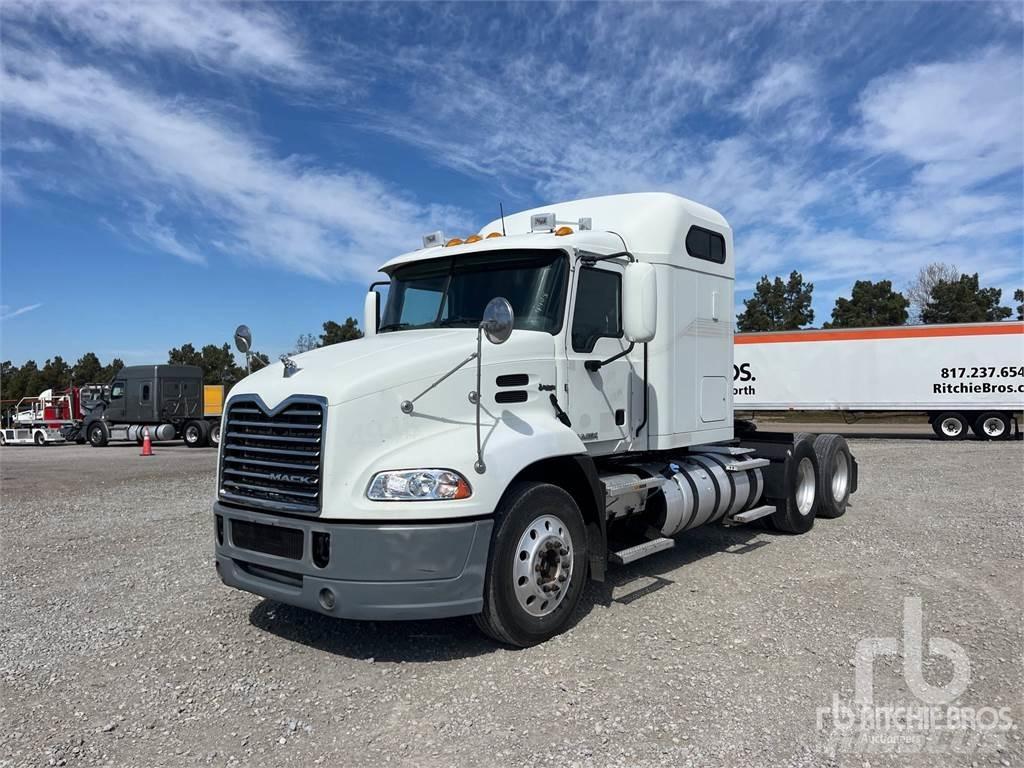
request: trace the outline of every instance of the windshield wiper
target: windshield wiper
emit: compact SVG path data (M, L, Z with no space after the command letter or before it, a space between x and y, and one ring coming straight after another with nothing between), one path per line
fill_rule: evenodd
M390 323L384 324L378 327L378 332L385 332L389 330L395 330L407 327L409 327L411 324L407 322L394 322Z

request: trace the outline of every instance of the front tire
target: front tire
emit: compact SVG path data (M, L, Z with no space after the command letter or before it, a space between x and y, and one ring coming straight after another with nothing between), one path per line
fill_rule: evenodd
M46 443L45 438L42 432L37 431L34 435L34 444L37 446L44 446Z
M583 518L578 506L571 496L560 487L545 483L524 482L514 484L506 493L497 509L489 563L485 580L483 612L474 617L479 629L501 643L519 647L536 645L564 631L578 604L587 575L588 559L586 532Z
M1011 426L1010 418L1005 414L997 412L986 412L979 415L972 426L975 435L982 439L989 440L997 440L1004 439L1009 435Z
M89 426L88 437L89 442L92 447L104 447L108 444L110 435L109 429L104 422L98 421Z

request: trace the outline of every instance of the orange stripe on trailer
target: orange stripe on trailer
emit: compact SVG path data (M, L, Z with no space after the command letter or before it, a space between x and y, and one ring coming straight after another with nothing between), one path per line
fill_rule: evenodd
M770 332L747 334L738 334L734 336L734 344L785 343L823 341L842 341L888 339L904 339L949 337L1011 335L1024 335L1024 323L1013 322L982 325L945 326L913 326L905 327L823 330L816 330L785 332Z

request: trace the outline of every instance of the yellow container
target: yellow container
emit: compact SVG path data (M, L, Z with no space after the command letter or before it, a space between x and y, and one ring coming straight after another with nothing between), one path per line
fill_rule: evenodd
M204 394L203 398L204 412L204 416L220 416L222 412L224 399L224 389L223 385L204 385Z

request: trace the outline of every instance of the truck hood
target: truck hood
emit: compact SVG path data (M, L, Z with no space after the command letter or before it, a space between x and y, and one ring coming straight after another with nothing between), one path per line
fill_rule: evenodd
M477 330L473 328L410 330L382 334L327 346L291 357L297 368L288 376L283 362L274 362L240 381L231 391L231 397L243 394L257 394L268 408L273 408L289 396L297 394L323 396L333 405L404 384L419 382L429 383L449 371L476 351ZM554 358L554 338L545 332L515 331L505 344L497 346L484 341L482 355L484 365L506 361ZM460 373L474 370L475 363L468 363ZM411 386L408 398L420 393Z

